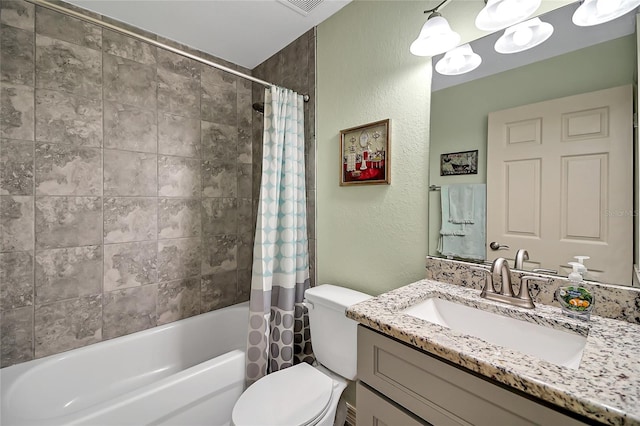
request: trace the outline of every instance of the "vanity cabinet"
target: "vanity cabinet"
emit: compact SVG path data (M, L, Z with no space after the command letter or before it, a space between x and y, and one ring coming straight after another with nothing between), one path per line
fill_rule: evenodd
M567 426L584 424L576 419L515 393L465 370L451 365L439 359L363 326L358 325L358 382L356 399L357 413L357 426L404 425L432 424L437 425L560 425Z

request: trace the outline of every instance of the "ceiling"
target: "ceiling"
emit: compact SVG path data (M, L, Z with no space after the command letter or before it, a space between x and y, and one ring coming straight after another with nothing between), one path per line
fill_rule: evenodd
M347 5L352 0L128 0L66 0L71 3L176 41L249 69L252 69L286 46L297 38Z

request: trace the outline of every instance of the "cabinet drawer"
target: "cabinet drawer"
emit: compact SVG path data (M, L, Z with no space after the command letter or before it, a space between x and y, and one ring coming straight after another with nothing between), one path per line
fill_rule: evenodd
M356 403L357 409L356 426L421 426L428 424L420 421L391 402L372 391L366 386L358 382L356 389Z
M561 413L473 375L459 368L454 367L440 360L364 327L358 326L358 378L379 392L423 419L435 424L488 425L507 424L511 426L540 424L541 425L581 425L582 423Z

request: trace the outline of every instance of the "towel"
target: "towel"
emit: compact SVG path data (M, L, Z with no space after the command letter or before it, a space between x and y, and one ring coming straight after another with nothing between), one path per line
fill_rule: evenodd
M449 221L456 224L469 224L473 223L474 217L474 186L469 184L465 184L461 185L449 185Z
M464 224L458 223L454 223L449 220L450 214L450 204L449 185L441 185L441 201L442 223L440 233L440 235L453 236L465 236Z
M468 186L472 188L473 200L473 215L471 216L472 223L453 224L449 221L450 215L450 199L449 194L450 186L442 185L441 190L442 212L442 226L438 246L438 250L442 255L479 260L485 260L486 254L486 184L473 184Z

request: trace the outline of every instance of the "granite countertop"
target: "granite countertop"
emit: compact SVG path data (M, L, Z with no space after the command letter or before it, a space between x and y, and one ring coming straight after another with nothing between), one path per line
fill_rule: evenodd
M422 280L352 306L347 309L347 316L373 329L523 392L600 422L615 425L640 425L640 326L626 322L592 315L590 321L586 322L564 316L559 308L538 304L535 309L520 308L479 298L480 291L430 280ZM579 371L562 367L482 340L403 313L404 309L430 297L437 297L511 317L587 336Z

